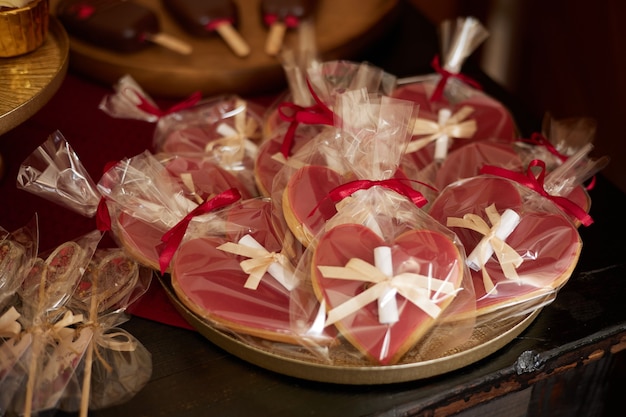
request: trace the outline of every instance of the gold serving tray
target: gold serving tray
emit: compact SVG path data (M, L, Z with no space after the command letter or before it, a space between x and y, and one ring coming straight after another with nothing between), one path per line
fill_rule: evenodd
M69 39L62 25L54 18L50 16L48 36L42 45L34 51L20 56L7 58L0 58L0 135L14 128L32 116L48 102L60 87L68 69Z
M494 353L505 346L521 333L532 323L539 313L539 309L532 313L513 322L482 326L477 328L468 342L453 352L444 352L441 357L433 359L386 366L361 366L348 363L337 365L317 362L313 360L287 357L271 350L271 343L264 343L261 339L237 337L212 326L187 308L177 297L172 287L169 275L162 276L157 274L159 280L171 302L184 319L215 345L248 362L258 366L278 373L311 381L356 385L369 385L394 383L418 380L440 375L465 367Z
M147 93L154 96L177 98L185 97L196 91L209 95L232 93L246 95L274 92L285 86L283 70L278 59L266 54L264 50L268 29L261 23L260 0L234 0L239 8L239 23L238 30L251 48L251 54L244 58L237 57L218 35L207 37L193 37L183 30L165 11L159 0L133 0L154 10L159 15L162 31L193 46L193 52L189 55L182 55L154 44L141 51L130 53L119 53L94 46L70 35L71 67L93 79L113 86L123 75L130 74ZM391 23L398 0L320 0L315 22L317 46L320 57L325 60L348 58L360 52L385 30ZM295 40L295 33L288 29L284 44L292 44ZM59 0L51 0L50 9L54 15Z

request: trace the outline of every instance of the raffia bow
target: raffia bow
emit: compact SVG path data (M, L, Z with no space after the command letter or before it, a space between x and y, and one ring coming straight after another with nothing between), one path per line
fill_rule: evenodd
M485 209L488 218L492 226L490 227L484 219L477 215L470 213L466 214L461 218L449 217L447 220L447 227L459 227L471 229L483 235L484 236L468 257L468 262L473 262L476 266L471 266L473 270L478 268L482 271L483 282L487 294L495 290L495 286L485 267L485 265L490 257L492 250L496 256L506 278L512 280L520 280L516 269L523 263L523 258L509 245L503 239L497 236L502 223L502 218L493 204Z
M227 242L217 247L217 249L237 255L249 258L240 262L241 269L249 276L246 281L244 287L249 289L256 290L266 272L269 272L282 285L289 291L295 287L294 273L293 268L287 256L282 253L270 252L253 239L250 235L245 235L250 239L240 239L239 243L231 242Z
M407 146L405 153L412 153L417 151L434 141L443 136L451 138L456 138L469 139L474 135L477 129L477 125L475 119L466 120L474 110L471 106L464 106L453 114L442 124L431 120L420 118L415 119L414 127L412 132L413 136L427 135L427 136L410 142Z
M343 279L357 281L364 281L374 284L364 291L329 311L326 321L325 326L335 323L352 314L356 313L370 303L384 296L390 289L394 290L434 319L441 313L441 309L430 296L430 292L442 293L446 295L453 295L456 291L452 283L420 274L407 272L392 276L388 276L375 266L359 258L351 258L344 267L330 266L318 266L319 271L326 278Z

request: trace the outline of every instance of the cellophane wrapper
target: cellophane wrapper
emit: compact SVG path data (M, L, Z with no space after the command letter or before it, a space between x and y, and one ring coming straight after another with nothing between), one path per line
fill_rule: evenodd
M97 185L100 192L106 200L111 219L113 235L120 247L125 248L131 256L143 265L158 269L158 253L155 246L159 244L164 233L175 225L191 211L198 206L198 202L187 197L189 190L185 190L180 181L171 175L155 155L146 151L131 158L124 159L104 173Z
M150 112L141 108L140 104L144 101L154 108L158 108L156 103L130 75L126 74L119 79L117 83L113 86L115 92L102 98L98 108L113 118L130 119L134 119L152 123L159 121L159 115Z
M304 278L295 275L295 266L304 250L286 226L283 219L274 212L272 202L265 198L255 198L238 202L211 214L211 223L223 225L222 229L209 231L192 222L187 231L185 238L176 252L170 268L173 288L179 300L210 327L223 332L254 346L267 346L274 343L298 346L310 338L302 333L309 325L292 318L290 306L293 292L298 292ZM324 345L333 341L331 335L321 333L311 340Z
M5 415L13 398L18 390L26 374L20 371L21 367L17 366L30 345L31 336L23 333L22 325L19 320L21 316L19 309L17 293L37 256L38 246L38 228L36 215L29 223L12 232L8 232L2 227L0 231L0 387L0 415Z
M582 241L571 218L550 199L510 179L492 175L482 175L455 182L446 187L429 208L429 214L455 232L465 248L476 294L476 311L460 312L458 318L476 314L477 323L496 322L514 319L521 319L553 301L558 291L568 280L577 263L582 246Z
M449 326L439 328L438 323L445 323L446 315L458 309L472 308L474 298L468 270L464 263L464 251L454 234L422 211L418 203L387 184L403 184L415 194L410 180L397 172L403 148L410 136L410 122L415 110L412 103L387 97L374 97L361 90L343 93L338 100L341 104L336 109L341 139L332 144L343 166L355 180L335 184L339 187L375 180L375 185L360 188L335 203L335 214L325 220L314 238L310 240L297 268L297 275L308 277L300 292L293 293L292 314L301 321L314 323L305 334L314 335L318 332L337 331L335 343L329 346L310 346L309 354L317 360L336 365L352 365L373 366L415 362L439 357L468 340L473 328L473 319L456 323L454 330ZM331 193L321 196L322 200L330 198ZM313 199L313 209L320 204Z
M203 155L228 171L252 171L254 160L256 156L258 143L261 139L264 108L240 97L235 95L225 95L213 97L200 102L194 106L171 113L160 118L156 125L153 146L156 153L165 153L181 155Z
M127 320L126 308L145 293L151 282L153 271L140 265L119 248L97 249L79 284L70 302L73 311L81 312L86 319L79 329L79 332L90 332L93 336L86 348L86 352L72 379L66 388L59 408L70 412L104 408L125 402L137 394L146 384L152 373L151 355L147 350L133 335L118 327Z
M318 102L332 110L334 110L336 97L347 90L356 90L364 88L371 93L376 94L390 95L396 86L397 78L393 75L374 65L364 62L358 62L343 60L322 61L313 61L307 68L303 69L303 79L299 81L297 91L292 89L280 96L266 111L264 117L265 121L263 131L265 140L269 140L277 135L284 135L284 131L289 122L282 119L279 113L279 108L282 103L288 102L305 109L314 106ZM309 129L314 133L316 129Z
M71 146L61 132L55 131L31 154L26 158L20 166L17 178L17 187L88 217L92 217L96 212L100 197L94 182Z
M13 368L13 388L17 388L8 408L14 412L26 415L56 408L67 386L70 382L92 336L91 332L78 332L76 327L83 319L82 315L76 314L69 309L68 302L80 282L82 273L87 267L102 236L99 231L94 231L60 245L48 254L40 254L30 268L18 293L20 301L17 307L21 315L19 319L23 329L22 340L28 341L28 346Z
M453 76L447 78L437 72L432 74L398 80L398 86L392 94L395 97L413 101L420 106L420 114L414 126L412 142L407 149L403 164L406 171L419 171L434 161L440 162L446 158L447 153L473 142L488 139L494 139L511 142L518 137L518 129L510 112L502 103L482 92L477 85L469 84L467 79ZM456 75L461 74L461 68L466 59L488 36L487 31L477 19L469 17L443 21L442 27L442 62L443 70Z

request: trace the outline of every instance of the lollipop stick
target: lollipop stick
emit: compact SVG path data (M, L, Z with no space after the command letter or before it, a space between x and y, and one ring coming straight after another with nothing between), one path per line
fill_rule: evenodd
M170 35L163 33L153 34L147 35L147 39L152 42L159 45L178 53L184 55L189 55L192 51L192 47L185 42Z
M287 27L285 23L280 21L277 21L271 24L265 46L265 50L268 55L273 56L277 55L281 49Z
M244 57L250 54L250 48L246 41L243 38L235 29L229 22L225 22L217 25L215 29L236 55L240 57Z

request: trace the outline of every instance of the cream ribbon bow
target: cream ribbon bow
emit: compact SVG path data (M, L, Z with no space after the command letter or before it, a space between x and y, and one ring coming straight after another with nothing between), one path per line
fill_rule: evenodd
M448 109L441 109L438 122L426 119L420 118L415 119L412 135L417 136L427 135L428 136L409 142L405 151L406 154L416 152L430 143L441 138L445 138L445 152L447 152L447 142L449 138L456 138L469 139L474 135L477 129L477 125L475 119L466 120L474 110L471 106L464 106L455 113L447 117L442 115Z
M442 310L433 299L438 296L430 297L431 292L448 296L454 295L456 290L454 285L450 282L415 273L405 272L395 275L389 276L375 266L359 258L351 258L344 267L330 266L317 266L324 278L329 278L368 282L374 284L362 292L329 311L325 326L335 323L363 308L370 303L384 297L391 290L395 291L433 318L438 317Z
M256 139L257 131L259 126L255 119L246 117L246 101L239 99L236 103L236 108L244 108L234 115L234 128L223 122L218 124L216 130L222 137L211 141L206 144L205 149L205 153L211 153L217 148L222 149L221 156L221 162L227 166L241 162L245 154L246 146L250 146L246 142L252 139Z
M246 288L256 290L266 272L267 272L289 291L296 287L298 283L292 266L287 257L282 253L270 252L261 245L250 235L244 235L237 243L231 242L227 242L217 247L220 250L249 258L240 262L241 269L249 275L244 286Z
M492 226L490 228L485 220L476 214L468 213L461 218L449 217L446 226L467 228L480 233L484 236L467 258L467 264L471 269L482 272L484 286L487 293L496 292L494 283L486 270L485 265L494 252L506 278L512 280L520 280L516 269L523 263L523 258L509 245L505 241L519 223L520 217L516 212L510 209L505 210L501 217L497 210L494 203L484 210Z

